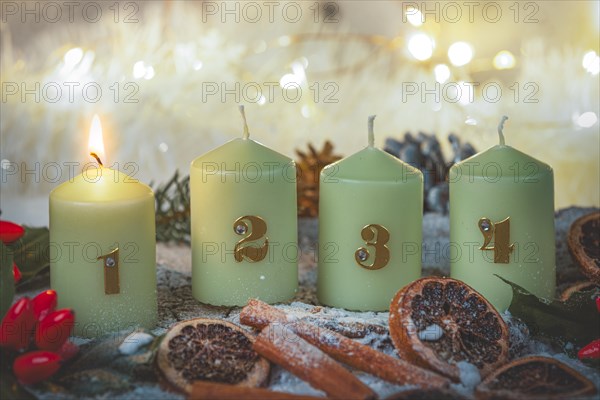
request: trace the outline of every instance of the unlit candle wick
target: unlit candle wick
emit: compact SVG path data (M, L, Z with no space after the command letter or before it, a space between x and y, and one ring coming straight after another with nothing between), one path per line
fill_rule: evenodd
M246 118L244 107L243 105L239 105L239 109L243 119L244 125L243 139L249 139L249 130Z
M376 117L376 115L373 115L368 117L368 143L369 147L374 147L374 120Z
M498 126L498 130L500 145L505 145L505 139L503 134L504 124L507 119L508 121L508 117L507 116L503 116Z

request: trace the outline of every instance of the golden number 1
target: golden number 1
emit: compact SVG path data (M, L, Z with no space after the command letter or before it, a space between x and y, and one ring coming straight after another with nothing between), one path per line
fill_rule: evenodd
M247 235L236 244L234 250L234 257L237 262L240 262L244 260L251 262L257 262L262 260L267 256L269 241L267 236L266 238L267 224L263 219L257 216L247 216L249 215L237 218L233 225L234 232L238 235ZM264 238L264 242L261 246L257 247L255 243L251 243Z
M514 243L510 244L510 217L507 218L499 222L494 223L488 218L481 218L478 223L479 228L484 238L484 242L480 249L481 250L489 250L494 251L494 263L509 263L511 253L514 249ZM489 246L493 238L494 240L494 246Z
M114 250L107 254L99 256L96 260L103 260L104 272L104 286L105 294L116 294L120 293L119 270L119 249L115 248Z
M371 247L374 249L373 260L371 264L365 264L371 257L368 247L362 247L355 251L355 259L358 264L365 269L374 270L380 269L386 266L390 259L390 252L387 244L390 238L390 235L387 229L381 225L375 224L371 224L364 227L361 232L361 235L366 245Z

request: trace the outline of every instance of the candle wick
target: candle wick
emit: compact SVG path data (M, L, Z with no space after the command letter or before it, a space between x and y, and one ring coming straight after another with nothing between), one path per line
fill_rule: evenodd
M498 130L500 145L505 145L505 139L503 134L504 124L507 119L508 121L508 117L507 116L503 116L498 126Z
M249 139L249 130L246 118L244 107L243 105L239 105L239 110L241 114L243 119L244 125L243 139Z
M97 154L93 152L91 152L90 155L96 160L100 167L103 167L103 164L101 160Z
M374 121L377 115L373 115L368 117L368 146L370 147L374 147Z

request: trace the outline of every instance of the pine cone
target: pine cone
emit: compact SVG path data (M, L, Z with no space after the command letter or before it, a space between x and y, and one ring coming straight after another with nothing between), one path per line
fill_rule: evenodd
M420 169L424 176L424 211L430 211L447 214L449 207L449 196L448 173L451 165L461 161L477 153L470 143L462 143L457 135L451 134L447 137L453 149L453 157L450 163L446 162L442 153L440 144L435 134L429 135L421 132L415 137L407 131L403 140L392 138L386 138L384 150L416 168Z
M297 149L296 153L298 156L297 166L298 170L297 182L298 202L298 215L302 217L316 217L318 214L319 190L319 179L321 170L326 166L342 158L341 156L333 154L333 145L330 141L326 141L321 151L317 151L311 143L308 144L308 153Z

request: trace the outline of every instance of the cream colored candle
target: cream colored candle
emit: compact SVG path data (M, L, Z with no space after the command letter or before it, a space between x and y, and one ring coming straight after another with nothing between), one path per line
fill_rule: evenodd
M58 307L74 308L76 315L75 335L95 337L114 331L141 326L149 329L155 325L157 318L155 227L154 199L152 189L119 171L103 167L100 162L103 151L99 119L95 115L90 134L90 141L101 147L92 149L101 166L83 170L81 174L55 188L50 195L50 229L51 287L58 292Z
M374 116L369 118L369 145L364 149L324 168L320 177L319 226L318 297L323 304L354 310L386 311L394 294L402 287L421 276L422 213L423 201L423 177L421 172L391 155L374 147L373 128Z
M290 159L250 139L243 107L240 107L244 122L244 133L242 138L235 139L193 160L190 172L191 198L192 285L193 296L201 302L215 305L242 306L251 298L257 298L270 303L286 301L293 297L297 289L297 263L298 255L297 232L296 171L295 163Z
M549 166L505 144L503 133L504 117L498 128L500 144L461 162L452 167L449 175L450 187L450 215L451 277L464 281L482 294L500 311L507 310L512 298L511 288L494 275L498 275L521 286L540 297L550 299L555 295L555 244L553 171Z

